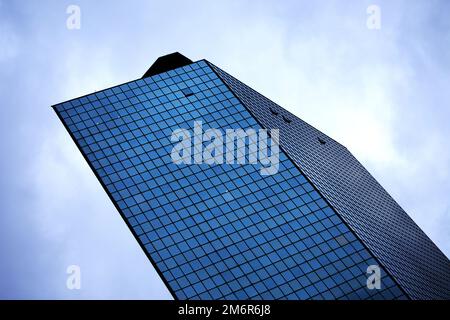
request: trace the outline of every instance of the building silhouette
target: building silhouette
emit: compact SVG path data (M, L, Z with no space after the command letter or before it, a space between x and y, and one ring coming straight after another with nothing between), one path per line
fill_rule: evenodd
M194 62L177 52L157 59L142 78L56 105L54 109L124 220L175 299L450 299L450 261L345 147L206 60ZM200 121L204 127L225 132L229 129L279 130L279 162L276 173L263 175L260 170L263 164L237 163L175 163L171 156L175 142L172 137L176 129L192 132L194 123ZM191 146L192 154L200 151L206 142ZM248 151L252 141L248 137L244 141ZM242 159L249 160L250 153Z

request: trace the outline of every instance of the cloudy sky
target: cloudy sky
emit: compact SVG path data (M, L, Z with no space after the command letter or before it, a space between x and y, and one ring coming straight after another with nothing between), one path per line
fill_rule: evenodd
M171 299L170 295L50 107L56 103L140 77L158 56L179 50L193 60L206 58L347 146L440 248L450 257L450 149L447 140L450 135L450 1L343 1L134 1L0 1L0 171L0 298L112 298ZM70 265L79 265L81 269L81 290L68 290L66 268ZM381 9L381 30L367 28L367 7L374 4ZM81 10L81 29L67 29L68 5L78 5Z

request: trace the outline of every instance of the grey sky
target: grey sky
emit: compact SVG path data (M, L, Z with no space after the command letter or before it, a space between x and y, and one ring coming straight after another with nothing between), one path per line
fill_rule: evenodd
M49 105L140 77L157 57L178 50L194 60L206 58L348 147L441 249L450 256L450 150L448 146L450 110L450 3L446 1L211 1L33 1L0 1L0 141L2 149L0 189L0 298L152 298L169 299L170 295L118 214ZM81 265L82 290L72 292L66 288L66 267L72 264ZM66 9L71 3L81 7L81 30L66 29ZM381 9L381 30L370 30L366 27L367 7L376 3Z

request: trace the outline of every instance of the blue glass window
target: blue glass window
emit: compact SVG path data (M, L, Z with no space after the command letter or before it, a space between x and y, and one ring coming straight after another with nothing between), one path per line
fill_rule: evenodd
M161 74L128 83L55 106L56 111L123 216L132 225L132 230L174 295L181 299L326 299L402 297L402 293L383 271L384 287L380 290L368 290L366 286L368 265L378 264L284 152L280 152L278 173L264 177L257 165L223 164L175 164L170 157L174 144L170 139L173 131L180 128L192 131L194 121L202 121L204 129L213 128L223 130L237 128L259 130L258 123L204 60Z

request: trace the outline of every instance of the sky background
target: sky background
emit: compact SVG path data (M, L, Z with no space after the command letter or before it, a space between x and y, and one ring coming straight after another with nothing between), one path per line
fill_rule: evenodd
M11 1L0 0L0 207L0 298L60 299L99 298L171 299L169 293L77 149L50 106L60 102L141 77L158 56L178 51L194 60L207 59L343 144L355 155L447 256L450 256L450 124L450 1L409 1L193 1ZM81 8L81 30L70 30L66 27L67 7L73 3ZM81 269L81 290L68 290L66 268L70 265L79 265ZM381 30L367 29L367 7L375 3L381 10Z

